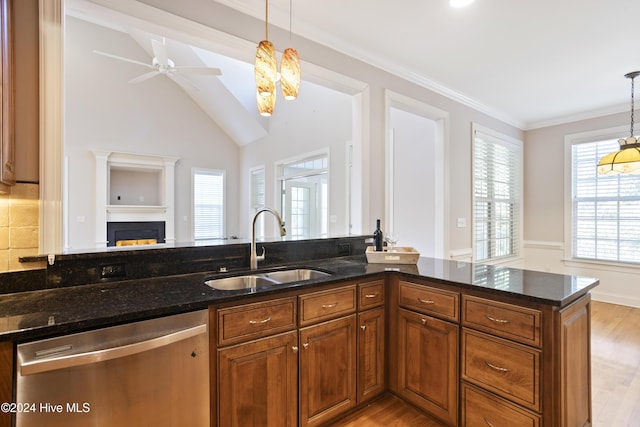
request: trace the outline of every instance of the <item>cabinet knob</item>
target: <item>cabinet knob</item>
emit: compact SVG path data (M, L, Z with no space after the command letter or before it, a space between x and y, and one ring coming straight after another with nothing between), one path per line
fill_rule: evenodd
M299 349L298 346L292 346L292 351L294 352L298 352Z
M308 343L303 343L303 347L305 350L308 349L309 345Z
M366 329L366 325L362 325L360 326L361 330L365 331Z
M421 321L423 325L426 325L427 321L427 319L425 318L421 318Z

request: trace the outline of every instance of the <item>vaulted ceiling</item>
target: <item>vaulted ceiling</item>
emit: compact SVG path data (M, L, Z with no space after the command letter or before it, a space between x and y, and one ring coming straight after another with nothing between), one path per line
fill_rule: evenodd
M638 24L632 20L640 15L640 0L581 1L575 0L547 0L525 1L501 0L477 0L465 9L450 8L447 0L325 0L319 1L271 0L269 4L270 24L287 30L291 27L295 38L301 36L372 64L485 112L523 129L529 129L629 110L630 82L623 75L630 71L640 70L640 51L638 47ZM221 96L233 95L241 106L254 101L254 94L241 93L247 87L234 89L233 73L224 72L230 67L239 67L237 72L251 73L250 64L235 63L227 58L196 49L179 53L180 44L174 43L174 56L186 55L205 64L223 68L223 76L213 82ZM209 0L263 20L266 7L263 0ZM249 133L237 137L247 141L260 133L258 126L228 131ZM149 34L131 32L141 45L150 51Z

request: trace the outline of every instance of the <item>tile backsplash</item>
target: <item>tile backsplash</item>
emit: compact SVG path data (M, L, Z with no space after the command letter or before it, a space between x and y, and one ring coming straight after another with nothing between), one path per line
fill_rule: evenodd
M19 183L12 187L10 194L0 194L0 272L4 272L43 268L45 263L20 263L18 258L38 255L39 249L39 184Z

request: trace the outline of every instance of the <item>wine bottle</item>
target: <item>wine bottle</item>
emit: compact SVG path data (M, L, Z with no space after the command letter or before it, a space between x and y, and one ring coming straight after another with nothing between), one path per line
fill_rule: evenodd
M383 251L383 233L380 227L380 219L376 219L376 229L373 234L374 246L374 250L377 251Z

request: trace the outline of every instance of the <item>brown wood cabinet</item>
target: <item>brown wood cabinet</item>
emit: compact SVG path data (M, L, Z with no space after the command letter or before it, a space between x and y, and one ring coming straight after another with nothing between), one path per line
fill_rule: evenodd
M356 314L304 328L299 330L300 354L300 426L314 426L319 425L354 407L356 403Z
M358 344L357 377L357 400L359 404L378 396L386 390L386 348L385 335L386 321L384 303L385 305L385 282L382 278L375 280L358 284L358 328L357 332Z
M212 425L315 426L324 424L388 390L451 426L502 425L517 427L560 427L589 426L591 422L590 331L590 298L589 293L562 309L551 305L424 279L409 280L400 274L357 281L335 283L315 291L289 292L278 298L257 297L257 302L235 306L231 303L211 309L212 334L211 345L218 345L217 357L212 362Z
M296 426L298 421L298 354L297 317L297 300L295 296L267 301L211 310L212 328L216 335L211 340L211 345L218 344L217 356L211 370L212 392L212 425L223 427L241 427L250 425L270 427Z
M591 426L590 317L590 296L588 294L561 310L547 305L514 301L499 301L474 295L463 295L462 302L461 376L462 380L461 413L463 423L472 423L487 419L496 426L504 423L515 426Z
M398 350L398 363L399 395L403 398L439 418L449 425L457 425L458 399L458 325L429 316L402 309L399 311Z
M13 78L14 60L13 55L12 0L0 0L0 88L1 92L0 99L0 193L10 192L10 187L16 183L15 129L14 124L14 83Z
M13 381L13 343L9 341L0 342L0 403L13 401L12 395ZM11 413L4 412L0 411L0 427L9 427L12 425L11 420Z
M299 307L300 325L312 325L299 329L300 357L300 426L314 426L319 425L354 407L357 402L356 390L357 340L356 306L357 302L355 284L328 290L299 295Z
M295 331L226 348L219 351L219 425L236 427L253 426L278 427L282 426L293 427L297 425L298 387L298 364L297 335Z
M459 345L459 308L460 294L445 287L438 288L427 281L411 282L393 277L388 284L389 296L389 316L387 328L389 350L388 348L389 389L399 396L438 418L448 425L456 426L458 421Z

